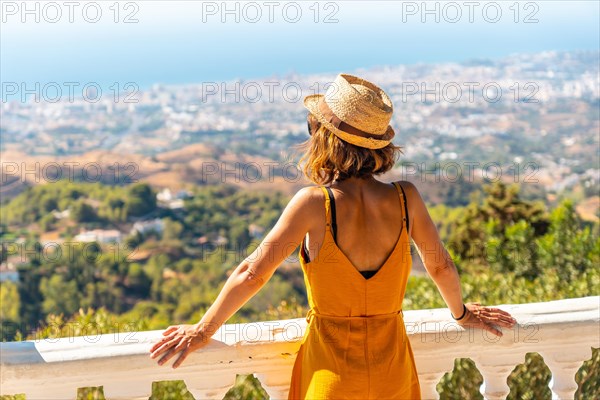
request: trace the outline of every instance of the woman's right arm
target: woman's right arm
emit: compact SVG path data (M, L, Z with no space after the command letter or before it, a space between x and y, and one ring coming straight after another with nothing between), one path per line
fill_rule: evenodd
M463 313L464 309L459 277L457 269L441 240L437 229L417 188L411 182L401 182L406 194L410 225L410 234L415 244L426 269L434 282L453 316L459 318ZM457 322L462 326L469 326L484 329L501 337L501 331L496 326L511 328L516 322L509 313L496 308L482 306L477 303L468 303L466 314Z

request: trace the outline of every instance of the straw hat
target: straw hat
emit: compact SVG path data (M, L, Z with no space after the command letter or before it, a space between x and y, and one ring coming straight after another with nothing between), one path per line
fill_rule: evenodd
M319 94L307 96L304 100L304 105L313 116L324 126L342 140L360 147L375 149L383 148L389 144L395 135L394 131L389 124L393 113L393 105L388 95L380 88L374 84L358 77L346 74L339 74L324 95Z

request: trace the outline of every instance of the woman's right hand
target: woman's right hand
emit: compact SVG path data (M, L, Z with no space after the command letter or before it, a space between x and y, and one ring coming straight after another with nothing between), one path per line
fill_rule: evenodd
M464 318L456 322L461 326L465 328L470 327L482 329L492 333L498 336L502 336L502 332L497 327L511 328L515 325L516 321L508 312L496 308L483 306L478 303L466 303L465 305L467 310Z

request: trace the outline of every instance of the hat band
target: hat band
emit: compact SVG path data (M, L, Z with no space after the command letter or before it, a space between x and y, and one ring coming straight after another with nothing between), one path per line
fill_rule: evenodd
M364 138L368 138L381 139L383 135L374 134L367 132L361 130L345 122L336 116L329 106L324 100L324 98L321 98L318 103L318 108L324 118L335 127L340 130L352 135L359 136Z

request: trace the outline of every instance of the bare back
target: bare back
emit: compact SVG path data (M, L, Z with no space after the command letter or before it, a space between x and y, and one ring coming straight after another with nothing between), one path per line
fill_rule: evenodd
M385 262L393 250L401 234L404 212L398 192L394 185L380 182L374 179L351 179L330 185L335 199L337 226L337 245L358 271L378 270ZM308 233L307 244L311 260L316 257L323 242L326 228L325 211L323 211L320 225L310 229Z

